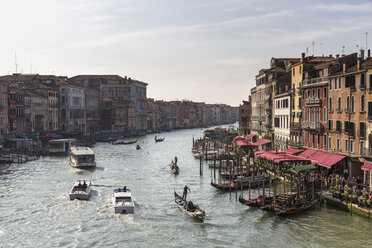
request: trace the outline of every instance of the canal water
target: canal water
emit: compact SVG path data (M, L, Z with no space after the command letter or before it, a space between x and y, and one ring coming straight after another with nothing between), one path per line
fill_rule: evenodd
M371 221L357 216L350 216L348 213L324 206L300 215L286 218L277 217L270 213L244 206L238 202L233 194L220 192L210 185L211 173L205 162L203 175L199 176L199 161L194 159L191 150L193 136L201 137L203 129L191 129L159 134L157 136L165 137L165 142L154 143L154 134L137 139L142 150L136 150L134 145L113 145L105 143L97 143L93 149L96 154L97 168L93 171L88 171L70 168L67 157L47 157L25 164L5 166L0 166L0 247L372 247ZM125 185L130 188L138 204L135 215L118 215L114 213L110 197L114 189ZM185 184L191 188L188 198L205 210L208 216L203 222L195 220L181 213L172 200L174 189L181 194ZM91 198L87 201L69 200L68 191L77 179L91 180L95 186ZM171 173L168 164L177 155L181 173L176 176ZM252 196L259 194L253 190Z

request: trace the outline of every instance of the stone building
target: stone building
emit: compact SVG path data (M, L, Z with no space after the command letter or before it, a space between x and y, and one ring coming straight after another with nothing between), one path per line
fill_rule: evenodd
M0 82L0 144L2 143L2 139L8 134L8 84L5 82Z
M73 134L86 134L86 120L85 113L86 115L85 98L85 88L78 84L70 82L68 83L70 84L60 85L59 91L60 113L60 121L59 121L62 131Z
M9 89L8 112L9 130L9 134L13 135L18 134L22 134L26 132L25 112L24 93L20 88L18 84L10 84L8 89Z
M249 96L249 100L247 101L243 101L243 105L242 103L239 107L239 129L245 134L246 134L250 133L250 129L252 109L251 100L251 96Z

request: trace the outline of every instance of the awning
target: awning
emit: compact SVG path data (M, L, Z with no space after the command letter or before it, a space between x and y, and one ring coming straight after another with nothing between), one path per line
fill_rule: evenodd
M271 143L271 141L261 140L260 140L256 142L250 142L247 144L254 146L259 146Z
M308 149L309 150L307 150L300 154L298 156L309 159L314 163L318 165L329 169L335 164L339 162L347 156L336 154L332 154L324 152L317 151Z
M300 154L297 155L304 158L308 158L317 152L317 151L309 149L306 150Z
M302 152L302 150L291 148L289 148L282 151L290 154L294 154L294 155L298 154Z
M280 151L276 151L272 150L270 151L260 151L255 153L255 157L257 158L261 158L272 161L276 163L287 162L311 162L311 160L302 158L301 157L285 153L286 152Z
M361 168L363 170L368 171L372 171L372 164L370 162L366 162L368 163L363 164Z
M237 145L240 147L245 147L249 146L248 142L244 140L240 139L234 141L236 144Z

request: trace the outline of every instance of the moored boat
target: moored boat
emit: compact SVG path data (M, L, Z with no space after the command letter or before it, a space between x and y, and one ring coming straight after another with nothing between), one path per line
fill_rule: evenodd
M272 211L278 216L286 216L301 213L306 211L315 206L320 200L320 198L316 198L318 199L314 199L311 201L304 202L302 203L298 203L292 206L288 205L289 206L276 207L276 206L272 208Z
M114 207L115 214L119 213L122 214L134 214L134 199L129 191L125 186L123 189L119 188L120 189L115 189L113 194L112 196L112 200Z
M157 138L157 136L155 136L155 142L158 143L156 142L160 142L164 141L165 138Z
M134 140L130 141L113 141L112 144L115 145L124 145L133 144L137 142L137 140Z
M82 200L87 200L89 197L91 193L92 187L92 185L90 181L86 182L85 180L78 180L74 185L70 191L69 194L70 201L71 200L77 199Z
M79 168L93 168L96 166L95 157L93 150L88 147L73 147L71 148L70 149L69 159L69 163L72 167Z
M239 196L239 202L243 204L244 205L252 207L261 207L266 205L267 204L271 204L273 197L262 197L262 194L255 199L245 199L241 196Z
M243 189L260 187L263 183L267 183L269 180L269 176L267 175L259 175L261 176L249 177L237 177L237 179L232 182L228 183L215 183L211 180L211 185L216 188L222 190L230 190L239 189L243 188Z
M205 211L199 208L198 205L195 205L191 202L193 201L187 201L180 196L175 192L174 191L175 198L175 202L181 211L187 215L198 219L204 219L205 217Z

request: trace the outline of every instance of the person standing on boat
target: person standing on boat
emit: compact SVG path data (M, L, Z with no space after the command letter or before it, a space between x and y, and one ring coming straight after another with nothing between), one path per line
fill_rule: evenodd
M177 164L178 159L176 155L174 160L176 165L177 165Z
M185 185L183 193L183 197L182 197L185 201L187 197L187 191L191 192L190 188L186 185Z

